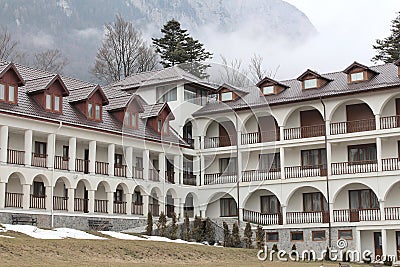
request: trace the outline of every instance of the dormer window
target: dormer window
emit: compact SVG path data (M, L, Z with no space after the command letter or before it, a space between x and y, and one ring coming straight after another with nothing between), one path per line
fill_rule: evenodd
M133 128L137 128L138 126L138 115L139 114L127 111L125 112L124 121L124 126L126 127Z
M45 96L45 109L49 111L56 112L61 112L61 96L53 94L46 93Z
M162 130L162 120L158 120L157 123L157 130L160 134Z
M5 102L12 103L16 103L17 86L13 85L6 84L0 83L0 101Z
M318 88L317 87L318 83L316 78L312 79L305 80L303 81L304 85L304 89Z
M368 67L357 62L353 62L350 66L346 68L343 72L347 74L347 80L348 84L361 82L371 80L374 76L379 74L378 72Z
M350 76L351 78L351 82L363 81L364 79L364 72L362 71L363 72L359 72L351 73Z
M328 83L332 81L333 80L329 78L321 75L316 72L309 69L307 69L304 73L297 78L297 80L301 82L303 90L321 88L328 84Z
M274 86L272 85L268 86L264 86L263 89L263 94L266 95L273 94L275 90L274 91Z
M233 93L231 92L223 92L219 95L221 96L221 101L226 102L224 101L229 101L233 100Z
M101 121L102 119L102 106L99 104L97 104L89 102L88 105L88 118L91 119L98 121Z

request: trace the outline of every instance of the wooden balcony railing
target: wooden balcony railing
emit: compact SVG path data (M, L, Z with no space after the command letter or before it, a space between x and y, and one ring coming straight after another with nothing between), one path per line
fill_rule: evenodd
M174 183L174 178L175 172L173 171L165 171L165 181L168 183L174 184L175 182Z
M90 162L89 160L79 159L77 158L75 161L75 171L80 172L87 173L85 174L89 173L89 162Z
M336 122L331 122L330 127L330 131L331 135L350 133L358 132L375 130L376 129L375 118L371 118L371 119L358 120L354 121Z
M329 213L324 211L316 211L314 212L287 212L287 224L296 224L315 223L328 223L329 221Z
M126 177L127 173L126 171L127 167L126 165L115 164L114 169L114 176L121 177Z
M267 131L248 133L243 133L241 137L241 142L243 145L248 144L260 143L265 142L279 141L279 131L275 130L271 130L273 131Z
M14 193L6 192L5 199L5 207L11 207L18 208L22 208L22 204L23 194L21 193Z
M108 167L109 163L108 162L104 162L96 161L95 164L95 173L98 174L104 175L108 175Z
M46 196L36 196L32 194L30 196L30 208L39 209L44 209L47 207L45 206L46 200Z
M385 215L385 220L400 220L400 207L388 207L384 209Z
M95 199L95 201L94 212L103 213L107 213L108 211L108 200L99 200Z
M205 137L204 142L204 148L214 148L221 147L232 146L236 145L236 136L223 136L221 137Z
M282 214L279 213L275 214L264 214L259 212L243 209L243 219L244 221L256 224L263 225L282 225L283 220L282 219Z
M160 181L159 174L159 170L151 169L149 169L149 180L154 181Z
M132 203L131 208L131 213L135 215L143 215L143 204L138 204Z
M342 162L336 163L332 163L332 173L333 175L352 174L360 173L377 172L378 168L376 160L368 160L366 161Z
M122 201L114 201L113 206L113 212L117 214L126 214L126 202Z
M242 176L242 181L245 182L258 181L271 180L280 179L281 174L280 169L270 169L268 170L251 170L243 171Z
M56 210L67 210L68 197L53 196L53 209Z
M159 216L159 204L149 204L149 210L152 214L154 216Z
M186 185L191 185L195 186L196 184L196 176L192 173L194 172L184 171L183 174L183 184Z
M235 173L213 173L211 174L205 174L204 177L204 185L217 184L236 183L237 181L237 174Z
M185 137L183 137L183 140L191 147L189 148L194 148L194 141L195 143L194 139Z
M84 212L87 213L88 211L88 205L89 201L88 199L78 198L74 198L74 211Z
M32 163L31 161L32 166L39 167L47 168L47 155L45 154L32 153Z
M398 158L389 158L385 159L382 159L382 170L385 171L395 171L400 170L400 159Z
M298 127L294 128L284 129L284 139L286 140L297 139L313 137L324 136L325 134L325 125L314 125L310 126L306 126Z
M327 170L326 165L322 164L318 165L302 166L297 166L285 167L285 177L288 178L297 178L310 177L325 176L327 172Z
M143 172L143 168L136 167L132 167L133 171L133 178L138 179L144 179Z
M380 209L342 209L340 210L333 210L334 222L351 222L370 221L377 221L381 219L381 216Z
M55 169L64 170L68 170L69 160L69 158L65 158L62 156L55 156L54 167Z
M400 116L398 115L394 115L396 116L392 116L382 117L380 119L380 128L383 129L387 129L396 128L400 127Z
M24 151L20 151L16 150L8 149L7 159L7 163L11 164L24 165L25 152Z

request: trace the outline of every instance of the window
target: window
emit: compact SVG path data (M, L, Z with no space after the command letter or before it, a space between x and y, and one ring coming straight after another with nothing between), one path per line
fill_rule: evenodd
M38 197L45 197L45 187L43 182L34 181L33 184L33 196Z
M364 72L354 72L356 73L352 73L350 74L351 82L362 81L364 80Z
M196 98L196 92L190 91L185 89L184 92L184 100L189 102L194 103Z
M259 157L259 170L263 170L266 171L270 170L271 171L275 171L280 170L280 154L278 153L271 153L267 154L260 154Z
M324 241L326 240L325 231L312 231L312 240L315 241Z
M128 112L125 112L124 121L124 125L125 127L129 127L130 125L130 112L126 111Z
M122 154L115 154L115 162L114 162L117 167L122 165L123 161L123 157Z
M270 86L264 86L263 89L263 93L264 95L273 94L274 92L274 86L272 85Z
M161 86L156 88L157 102L158 103L163 103L177 100L177 87L174 85L170 85L168 86Z
M261 213L264 214L276 214L280 213L281 207L280 209L280 204L276 196L271 195L269 196L262 196L260 197L261 205Z
M93 104L92 103L88 103L88 116L89 118L93 118Z
M303 231L292 231L290 232L291 236L291 241L302 241L304 240Z
M101 106L99 105L95 105L95 118L96 120L100 120L101 118Z
M0 100L4 101L6 100L5 97L6 93L5 91L6 89L4 84L0 84Z
M9 85L9 91L8 98L9 102L15 102L15 99L16 87L12 85Z
M5 101L11 103L16 103L17 86L8 84L1 84L0 82L0 101Z
M221 198L220 201L221 217L231 217L236 216L238 215L237 210L237 206L235 200L232 198Z
M237 167L236 158L220 158L220 173L228 175L236 174L237 172Z
M319 192L314 192L316 193L304 193L303 196L303 208L304 212L314 212L327 211L328 209L328 205L323 195Z
M346 230L338 230L338 239L342 239L351 240L353 239L352 230L350 229Z
M157 130L160 134L162 131L162 126L163 128L162 122L163 121L159 120L157 122Z
M136 205L142 205L143 203L143 198L140 192L141 191L134 191L132 202Z
M141 157L136 157L136 168L139 169L143 169L143 158Z
M51 110L51 103L52 105L51 101L52 103L51 98L52 98L50 94L46 94L46 101L45 108L49 110Z
M123 190L121 189L116 189L116 192L114 194L114 202L121 203L123 200Z
M279 233L277 232L266 232L266 241L270 242L274 242L279 241Z
M37 156L45 156L47 152L46 149L47 151L46 143L42 142L35 141L35 145L34 147L35 151L34 151Z
M54 111L59 111L61 110L60 101L61 103L60 98L62 97L58 96L54 96Z
M326 156L325 149L313 149L311 150L302 150L301 153L301 161L302 167L313 167L326 166Z
M61 112L61 96L46 93L45 96L45 109L49 111Z
M184 100L197 105L205 105L207 102L207 91L202 89L198 89L195 87L188 84L185 84L184 87Z
M376 144L372 143L374 144L366 144L353 146L349 146L348 149L348 154L349 162L355 162L372 161L376 161L377 157Z
M69 146L63 146L63 160L68 160L69 158Z
M224 92L222 93L221 94L221 101L228 101L233 100L233 93L231 92Z
M304 89L316 88L317 86L317 79L316 78L312 79L304 80Z
M136 113L131 113L131 127L133 128L137 128L138 124L138 114Z
M373 209L379 209L379 203L377 198L375 194L372 190L368 189L363 189L365 190L350 190L349 193L350 209L354 210Z
M93 119L99 121L102 119L102 106L100 104L96 104L94 103L88 102L88 118Z

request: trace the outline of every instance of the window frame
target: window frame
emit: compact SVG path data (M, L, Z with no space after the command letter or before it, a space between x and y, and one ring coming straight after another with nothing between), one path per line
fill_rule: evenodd
M318 88L318 78L310 78L312 79L307 79L303 81L303 88L306 89L311 89ZM311 85L307 83L310 83L312 81L314 82ZM314 83L315 80L315 85Z
M266 242L279 242L279 232L266 232L265 234L265 238ZM269 235L276 235L277 237L276 241L275 239L269 239Z
M225 92L221 92L220 94L220 98L221 102L226 102L234 100L234 96L232 91L227 91ZM230 96L230 98L228 99L224 99L224 97L222 96L229 94Z
M325 199L324 195L320 192L311 192L309 193L303 193L303 212L327 212L328 208L328 203L327 203L324 201ZM314 206L314 195L319 195L320 199L320 204L321 210L315 209ZM306 210L306 200L307 196L311 196L311 210Z
M312 231L312 241L320 242L325 241L326 241L326 231L324 230L316 230ZM319 239L316 239L315 236L318 233L322 233L324 234L323 238Z
M351 192L357 192L358 204L357 210L379 209L379 200L375 193L371 190L373 189L358 189L356 190L348 190L349 208L349 209L353 209L351 207ZM362 199L361 195L362 191L369 191L369 207L367 208L363 208L362 205ZM377 207L372 207L373 205L373 198L374 194L377 201Z
M238 215L237 205L234 198L230 198L226 197L224 198L220 198L220 217L237 217ZM231 214L231 205L234 204L235 206L235 213L233 214ZM225 208L227 204L228 206L228 214L225 214ZM222 202L228 202L223 206Z
M273 153L259 154L258 163L258 170L263 171L279 171L281 170L280 153L278 152ZM262 168L263 166L261 165L265 165L269 166L268 169Z
M5 102L11 104L16 104L18 101L18 85L11 83L0 82L0 85L2 85L4 89L3 90L4 94L4 98L0 99L0 102ZM14 88L13 93L14 99L12 100L10 100L10 87L13 88Z
M304 232L302 231L290 231L290 240L293 242L304 242ZM300 234L302 235L302 239L298 239L298 240L293 239L293 235L295 234Z
M364 162L369 161L377 161L377 148L376 143L369 143L367 144L354 145L350 145L347 147L348 155L348 160L349 164L355 164ZM367 149L367 148L369 149L374 148L375 150L375 159L372 159L360 160L361 156L362 153L359 152L363 149ZM357 161L353 161L351 156L349 152L353 149L357 149L357 159L358 159ZM364 150L364 153L365 155L369 155L369 151L368 153L365 153L366 152L368 151Z
M101 122L102 120L102 105L98 103L90 101L88 101L86 107L87 105L87 118L94 121L98 121ZM99 117L97 117L97 108L99 108ZM91 113L90 110L90 106L91 108Z
M43 182L41 181L33 181L33 188L32 195L35 197L46 197L46 190Z
M123 203L123 189L116 189L116 191L114 193L114 203L120 204Z
M309 168L307 167L316 168L322 166L327 166L327 160L326 158L324 163L323 161L323 157L327 154L325 152L325 148L315 148L317 149L313 149L301 150L301 167L304 168ZM308 153L310 154L306 157L309 158L315 156L311 153L315 152L316 150L318 154L318 163L316 166L313 162L313 164L304 164L304 154Z
M260 196L260 213L263 214L281 214L281 206L278 198L274 195L269 195L265 196ZM271 205L271 198L276 198L277 207L277 211L276 213L272 213L270 209ZM268 203L266 204L267 210L265 213L263 210L263 203ZM263 201L263 199L268 199L265 201Z
M57 113L62 113L62 96L58 94L46 92L45 94L44 92L44 104L43 106L46 111ZM60 110L56 110L56 105L55 101L56 97L59 99L59 103L58 108ZM47 104L49 99L49 107Z
M62 157L64 161L67 160L69 160L69 146L67 145L63 145L62 152Z
M355 72L349 74L350 78L350 82L353 83L360 82L365 80L365 71L361 70L363 71L359 71ZM362 76L362 78L360 79L353 79L353 77L358 77L355 75L359 75L360 73Z
M34 154L38 156L47 156L47 144L46 142L36 141L35 140L34 147ZM40 153L41 148L43 148L44 153ZM39 149L39 153L38 151Z
M338 239L353 240L354 236L353 238L353 233L352 229L339 229L338 232ZM341 236L342 232L343 234L344 232L351 233L351 237L345 238Z
M270 95L275 93L275 85L267 85L262 87L262 91L263 95ZM265 92L265 90L266 88L273 89L267 92Z

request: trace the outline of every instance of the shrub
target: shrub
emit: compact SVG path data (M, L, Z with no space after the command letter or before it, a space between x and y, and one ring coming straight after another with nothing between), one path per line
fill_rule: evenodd
M180 237L182 240L189 241L190 237L190 223L188 215L186 214L183 225L182 226L181 230Z
M213 245L215 242L215 231L211 221L208 217L205 222L205 241L209 242L208 243L208 244Z
M223 245L224 247L228 247L231 246L231 235L228 224L225 222L223 222L224 234L224 241Z
M195 240L196 242L200 242L204 240L204 233L203 228L202 221L201 217L195 216L195 217L192 230L191 231L191 238Z
M241 241L240 237L239 228L237 223L234 223L233 225L232 232L231 243L232 247L233 247L237 248L241 246Z
M146 235L150 235L148 236L152 235L153 227L153 222L152 213L150 212L148 212L147 219L146 234Z
M172 215L172 220L169 231L169 238L173 240L177 239L177 233L178 229L176 213L174 211Z
M257 227L256 235L256 239L257 249L259 249L259 250L263 248L265 239L265 233L261 226L259 224Z
M252 248L252 235L253 233L251 229L251 224L248 222L247 222L244 233L244 244L246 248Z
M166 235L166 225L167 221L166 216L163 211L162 213L161 211L157 225L159 231L159 235L163 237L167 236Z

